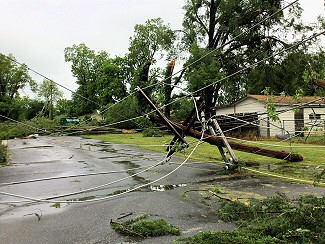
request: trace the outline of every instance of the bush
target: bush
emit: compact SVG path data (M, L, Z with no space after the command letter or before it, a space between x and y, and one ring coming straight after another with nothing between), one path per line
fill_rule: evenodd
M43 132L42 133L50 131L56 126L55 122L52 121L46 118L35 118L31 120L23 122L24 123L16 123L8 122L0 123L0 140L3 140L12 139L16 137L18 138L22 138L31 134L39 133Z
M142 133L144 137L161 137L165 134L163 132L158 129L150 128L148 128L144 130L143 129Z
M6 163L7 155L7 151L6 147L0 144L0 164L2 164Z

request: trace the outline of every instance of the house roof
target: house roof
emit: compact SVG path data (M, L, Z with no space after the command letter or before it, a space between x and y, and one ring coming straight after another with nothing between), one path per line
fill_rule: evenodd
M282 105L292 105L296 104L307 103L313 106L317 105L316 106L320 105L324 106L325 104L325 99L324 97L312 96L305 96L298 99L298 101L293 101L293 97L289 96L273 96L273 101L275 104ZM260 95L248 94L247 96L233 103L228 105L218 106L215 108L218 109L227 108L235 106L245 100L249 98L251 98L259 102L266 104L267 102L268 96L264 95Z
M273 96L273 102L277 104L294 104L301 103L320 104L325 104L325 98L321 97L311 96L305 96L298 99L298 101L294 101L292 96ZM263 95L256 95L251 94L247 95L248 98L252 98L258 101L263 103L267 103L268 97L269 96Z

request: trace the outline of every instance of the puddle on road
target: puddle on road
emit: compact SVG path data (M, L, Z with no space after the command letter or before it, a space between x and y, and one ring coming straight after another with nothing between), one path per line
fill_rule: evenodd
M113 163L120 164L125 164L123 165L127 168L125 169L135 169L140 167L139 165L132 162L128 160L121 160L119 161L113 161Z
M117 158L126 157L123 155L116 155L112 156L108 156L100 157L97 159L108 159Z
M175 184L173 185L151 185L144 187L138 189L133 192L162 192L177 189L175 188L185 187L189 184ZM125 189L123 190L118 190L114 192L111 194L109 195L115 195L123 193L130 190L131 189Z
M80 148L88 148L88 150L91 150L91 147L94 147L101 148L97 151L106 152L113 153L117 153L117 150L112 147L112 144L108 143L81 143L80 146Z
M116 153L118 153L116 152L118 151L113 148L108 146L105 146L105 147L98 150L102 152Z

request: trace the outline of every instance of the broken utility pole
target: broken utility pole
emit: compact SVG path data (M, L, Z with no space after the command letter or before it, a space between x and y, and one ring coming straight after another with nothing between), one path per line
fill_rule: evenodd
M222 139L224 146L227 150L230 155L230 158L228 159L224 150L223 146L219 145L218 148L221 155L227 166L227 167L231 167L238 164L238 160L222 130L219 125L216 119L212 119L212 125L209 126L209 130L210 134L214 136L218 136Z
M293 154L289 152L266 149L240 143L232 142L227 142L222 132L221 137L214 135L207 134L203 133L203 141L207 142L212 145L215 145L219 147L226 147L229 153L231 152L231 157L235 164L238 162L237 159L232 151L232 148L236 150L242 151L274 158L295 162L303 161L303 157L298 154ZM183 135L189 135L198 139L202 138L202 132L190 128L192 121L188 120L189 124L187 126L179 124L167 119L163 114L153 103L147 95L138 87L137 89L141 95L145 98L151 107L158 113L159 119L156 117L152 117L151 119L158 123L162 123L166 124L171 131L176 135L174 136L183 143L182 146L185 147L189 147ZM215 130L221 130L219 125L214 120L213 126ZM171 145L176 142L175 138L171 141ZM225 158L224 154L222 158ZM227 163L228 158L225 162ZM223 150L219 152L224 152Z
M250 153L255 154L261 155L274 158L285 160L292 162L298 162L303 161L303 157L301 155L297 154L293 154L289 152L267 149L235 142L229 141L229 144L233 149ZM203 141L207 142L210 144L218 146L224 146L224 143L222 139L216 136L215 136L208 134L204 134ZM189 129L186 134L196 138L199 139L201 138L202 134L201 132L193 129ZM180 130L184 130L186 127L180 124L173 122L172 123L175 128Z
M193 109L188 117L184 123L181 123L186 127L184 131L182 131L182 137L184 137L195 121L196 115L195 117L196 112L196 108L193 108ZM174 146L178 139L177 135L174 136L174 137L167 148L168 153L167 157L171 156L175 151L176 151ZM201 110L203 106L203 101L200 99L198 102L198 110Z
M154 105L150 99L144 92L141 88L137 87L137 89L142 96L146 99L148 103L157 113L160 118L175 135L183 144L183 147L188 147L188 144L183 136L179 134L179 133L173 126L169 121L158 108Z

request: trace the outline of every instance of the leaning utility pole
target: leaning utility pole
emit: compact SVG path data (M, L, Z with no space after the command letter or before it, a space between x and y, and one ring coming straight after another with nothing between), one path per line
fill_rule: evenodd
M244 144L230 141L228 142L222 132L221 129L216 120L215 119L210 127L212 133L208 134L198 131L191 128L192 121L187 125L178 124L168 119L164 115L155 105L150 99L144 92L141 88L137 87L137 91L144 97L147 102L157 113L158 117L151 117L152 120L159 123L164 123L173 132L175 136L168 148L168 155L171 156L170 151L174 151L173 146L176 142L177 139L182 143L182 147L188 147L188 144L185 138L185 135L189 135L193 137L209 143L209 144L217 146L224 159L226 163L234 164L237 165L238 161L232 149L265 156L284 160L288 161L295 162L303 161L303 157L298 154L294 154L290 152L267 149ZM231 155L232 163L225 157L223 148L221 151L221 147L226 148ZM204 134L202 139L202 133Z
M249 153L261 155L265 156L284 160L292 162L298 162L303 161L303 157L302 156L298 154L294 154L290 152L275 150L267 149L249 145L244 144L231 141L228 142L232 149L233 149ZM203 141L207 142L212 145L220 146L224 147L224 143L222 139L219 137L212 135L208 134L204 134L203 137ZM198 139L202 138L202 132L195 130L191 128L191 129L187 130L186 134ZM175 128L179 130L184 130L187 128L186 127L180 124L173 122L170 121Z

